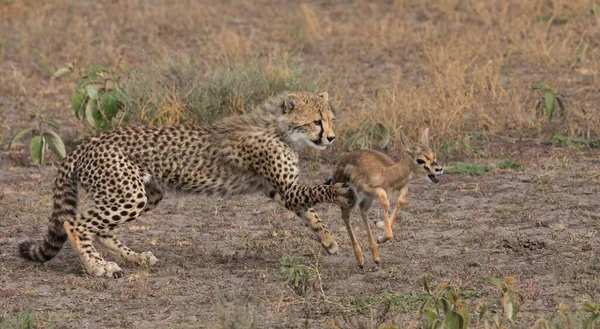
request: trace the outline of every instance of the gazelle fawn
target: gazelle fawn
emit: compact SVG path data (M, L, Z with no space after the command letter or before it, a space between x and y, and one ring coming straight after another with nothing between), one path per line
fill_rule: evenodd
M393 238L392 228L398 215L399 208L406 204L406 199L408 192L408 180L417 177L426 177L431 183L438 183L437 175L444 173L442 167L437 164L435 153L429 148L429 129L425 128L422 133L420 142L413 146L400 129L400 138L404 155L400 162L395 162L385 154L372 150L359 150L353 151L344 156L335 169L333 177L333 182L349 182L354 186L359 196L359 207L361 216L365 224L374 261L378 264L380 259L377 243L383 243ZM368 211L376 198L380 201L384 209L384 222L378 222L376 226L385 228L384 235L377 236L377 240L374 239L369 224ZM356 239L350 221L351 208L342 207L341 210L343 219L353 245L354 252L358 265L362 270L364 261L361 248ZM399 192L397 204L391 218L389 218L390 203L387 195L394 192Z

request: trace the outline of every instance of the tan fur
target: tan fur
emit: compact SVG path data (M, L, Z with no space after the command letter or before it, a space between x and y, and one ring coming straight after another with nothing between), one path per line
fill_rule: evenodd
M431 175L437 181L436 175L442 174L443 170L436 162L436 155L429 147L429 140L428 129L424 129L420 142L417 146L412 146L405 136L401 131L401 141L403 146L404 156L399 162L395 162L385 154L372 150L358 150L348 153L338 164L335 170L333 180L338 183L342 182L351 183L363 198L359 203L359 209L367 230L373 258L377 264L380 260L377 243L383 243L393 238L392 228L398 215L399 208L406 204L406 199L408 192L408 181L413 177ZM368 216L368 211L376 198L380 201L384 209L384 221L377 222L377 226L385 228L385 233L374 239L371 232ZM358 265L362 268L364 261L361 248L354 235L350 221L350 213L352 208L341 206L342 216L351 239ZM399 192L396 208L391 218L389 218L390 203L387 195L395 192Z
M208 127L190 126L157 127L137 126L123 127L91 137L76 147L65 159L60 167L53 195L54 208L45 240L41 243L26 241L19 245L20 255L26 259L43 262L49 261L59 252L67 238L78 253L90 274L96 276L121 277L121 270L114 262L106 262L95 249L92 242L97 241L111 252L118 254L135 263L153 265L158 261L150 252L138 253L128 248L116 238L115 230L117 226L135 219L143 213L155 208L162 199L165 189L222 197L259 192L263 192L303 218L328 253L335 253L339 247L312 206L318 203L327 202L351 207L355 204L356 195L346 182L328 186L304 186L300 185L297 148L308 145L321 150L331 144L335 137L332 128L333 116L327 93L314 94L302 92L298 93L285 93L274 97L247 114L226 118ZM95 205L77 214L77 184L85 189Z

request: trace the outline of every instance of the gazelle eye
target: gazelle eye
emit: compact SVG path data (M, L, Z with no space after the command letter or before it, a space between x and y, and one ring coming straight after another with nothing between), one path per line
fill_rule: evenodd
M318 120L313 122L315 125L321 125L322 123L322 121L321 120Z
M417 162L419 164L425 164L425 161L421 159L417 159L416 163Z

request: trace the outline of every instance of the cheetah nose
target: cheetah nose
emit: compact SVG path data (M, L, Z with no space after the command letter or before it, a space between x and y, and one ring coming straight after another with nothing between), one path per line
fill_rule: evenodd
M327 139L329 142L333 142L335 140L335 136L327 136Z
M444 170L442 168L436 168L435 171L440 173Z

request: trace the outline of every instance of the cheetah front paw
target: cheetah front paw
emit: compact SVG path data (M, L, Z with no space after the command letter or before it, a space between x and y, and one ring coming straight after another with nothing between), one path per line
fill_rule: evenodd
M337 203L341 206L345 208L352 208L356 205L357 201L357 197L356 193L351 185L347 183L337 183L332 186L337 196Z
M144 252L140 253L139 258L139 262L138 260L139 265L147 265L151 266L156 264L158 261L158 259L149 251Z

